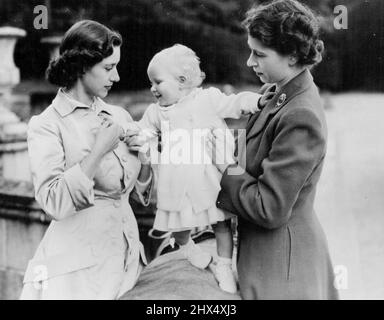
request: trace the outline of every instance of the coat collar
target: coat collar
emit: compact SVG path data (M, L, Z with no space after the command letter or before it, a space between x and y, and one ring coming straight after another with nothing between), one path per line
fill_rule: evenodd
M60 88L56 96L52 102L52 105L59 114L63 117L68 115L78 108L83 108L90 109L91 107L80 102L70 97L63 92L62 88ZM112 114L108 105L99 98L95 97L93 105L97 113L104 111L110 115Z
M308 69L307 68L304 70L282 87L260 112L255 114L250 117L247 126L247 141L251 138L258 134L264 127L267 123L269 118L275 114L284 106L294 97L306 90L313 84L313 78Z

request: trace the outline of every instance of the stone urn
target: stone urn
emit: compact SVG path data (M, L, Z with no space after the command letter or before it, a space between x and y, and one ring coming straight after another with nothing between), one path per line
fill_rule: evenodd
M58 35L56 36L52 36L44 37L41 39L41 43L46 45L48 48L50 56L50 60L52 60L58 57L59 55L59 50L60 46L63 36Z
M30 173L28 159L26 135L27 137L27 124L20 121L18 117L10 110L10 103L12 90L20 81L20 73L14 62L13 56L16 43L18 38L26 36L26 32L22 29L11 27L0 27L0 119L0 179L5 179L30 181Z

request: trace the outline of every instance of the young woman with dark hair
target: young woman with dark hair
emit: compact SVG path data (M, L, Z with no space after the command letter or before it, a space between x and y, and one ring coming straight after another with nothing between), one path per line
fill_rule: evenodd
M60 87L56 97L45 111L29 120L28 144L33 182L37 201L45 212L52 220L33 258L29 263L24 278L24 286L21 299L114 299L133 287L145 262L144 250L139 238L138 226L128 200L131 193L145 205L149 204L152 182L152 176L148 156L139 151L141 144L133 132L128 131L129 145L124 140L126 130L133 119L124 109L107 104L101 100L119 79L117 68L120 58L120 48L122 41L120 35L96 21L84 20L75 24L66 32L60 47L60 56L55 60L51 61L47 71L48 80Z
M237 165L217 164L218 169L223 173L217 207L237 215L239 232L238 270L240 293L244 299L336 299L338 295L333 283L334 275L324 232L314 211L314 199L326 152L327 128L320 95L309 70L315 64L321 61L324 46L319 37L319 28L317 20L309 8L294 0L278 0L250 9L244 24L248 32L248 43L251 53L247 64L266 85L265 92L275 92L274 96L261 111L250 117L246 129L246 145L239 150L240 159ZM245 169L244 173L236 175L232 174L238 165ZM216 139L211 137L214 149Z

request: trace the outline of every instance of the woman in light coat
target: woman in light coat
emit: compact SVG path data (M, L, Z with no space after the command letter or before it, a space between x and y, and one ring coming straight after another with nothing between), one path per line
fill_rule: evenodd
M120 59L121 35L94 21L84 20L73 25L66 33L60 47L60 56L51 62L47 72L48 80L61 87L51 105L41 114L32 118L29 124L28 137L29 154L36 199L46 214L53 219L26 271L21 299L115 299L134 286L143 266L146 262L143 247L140 241L137 223L128 201L131 192L145 205L149 205L152 183L152 175L148 158L139 151L141 145L134 132L128 130L129 146L124 139L124 133L133 119L124 109L104 103L102 100L119 77L116 67Z

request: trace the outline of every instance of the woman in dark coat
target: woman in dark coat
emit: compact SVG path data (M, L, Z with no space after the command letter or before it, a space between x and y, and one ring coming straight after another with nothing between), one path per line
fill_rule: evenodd
M323 44L318 38L318 23L310 9L293 0L279 0L250 10L244 23L248 32L248 42L251 52L247 65L253 69L262 82L269 84L266 91L276 93L260 112L250 116L246 130L246 150L240 148L239 164L215 164L223 174L221 182L222 189L218 197L217 206L238 215L239 245L237 265L238 269L240 293L244 299L337 299L338 295L334 285L334 274L324 233L313 208L316 188L322 169L326 151L327 131L324 112L318 90L309 71L310 67L322 60ZM213 135L213 147L215 152L215 140Z

